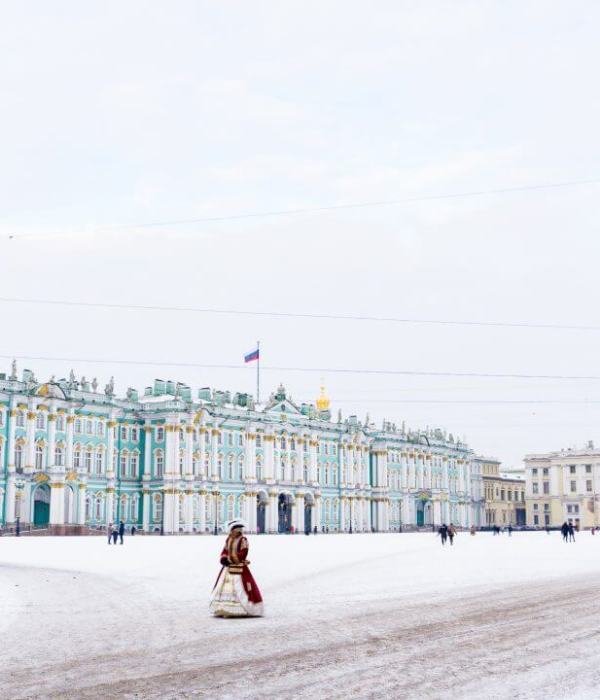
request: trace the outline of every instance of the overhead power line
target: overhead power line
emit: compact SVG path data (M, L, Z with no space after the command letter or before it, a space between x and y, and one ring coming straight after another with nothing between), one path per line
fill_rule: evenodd
M350 368L274 366L265 365L261 364L261 370L276 372L293 372L331 374L354 374L387 376L391 375L404 376L443 377L465 377L499 379L528 379L592 381L600 380L600 375L527 374L519 373L499 373L399 370ZM187 362L175 362L96 358L85 358L25 355L17 353L0 354L0 358L57 362L104 364L139 366L149 366L169 368L224 369L235 370L254 370L246 365L236 364L211 364Z
M0 297L0 302L9 303L58 306L151 312L174 312L282 318L374 322L381 322L406 324L514 328L557 330L600 331L600 325L568 324L491 321L438 319L392 317L386 316L331 314L324 314L301 312L285 312L186 306L142 305L101 302L91 302L67 300L55 300L31 298Z
M98 233L129 229L156 228L170 226L177 226L204 223L213 223L258 218L265 218L317 213L331 211L391 206L421 202L505 194L600 184L600 178L585 179L488 189L407 197L394 199L359 202L310 207L304 207L274 210L259 212L249 212L225 215L176 219L127 224L114 224L81 231L54 231L43 235L46 237L58 235L84 233ZM11 234L7 238L26 238L28 234Z

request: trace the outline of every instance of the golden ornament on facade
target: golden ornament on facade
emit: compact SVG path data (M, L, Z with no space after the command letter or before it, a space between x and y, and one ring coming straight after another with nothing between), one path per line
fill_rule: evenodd
M33 480L34 482L39 483L44 483L49 481L49 477L45 474L39 473L34 475Z
M72 469L72 471L67 472L65 476L65 479L69 481L73 481L77 480L78 476L76 471Z
M320 394L316 402L317 409L320 411L325 411L329 409L330 405L330 400L327 396L325 390L325 386L321 384L320 390Z

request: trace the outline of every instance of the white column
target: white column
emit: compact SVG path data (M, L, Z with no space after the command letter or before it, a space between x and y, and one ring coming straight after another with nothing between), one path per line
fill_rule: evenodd
M56 433L56 414L53 407L49 411L47 418L47 433L48 437L47 456L47 464L49 470L54 470L55 466L55 455ZM59 471L64 471L64 466L59 468Z
M193 490L190 486L186 486L184 497L184 531L188 533L193 533ZM178 501L177 503L177 509L178 507Z
M314 433L310 438L306 438L309 443L309 479L312 484L318 484L317 471L317 449L318 441Z
M245 464L246 478L252 481L256 480L256 434L253 430L249 430L246 434L245 457Z
M85 515L86 493L86 484L80 482L78 489L77 520L77 524L81 525L85 525Z
M351 486L354 487L355 484L353 466L354 450L354 445L348 443L346 451L346 483Z
M69 413L66 417L66 439L65 462L65 468L68 472L73 469L73 455L74 433L74 421L73 410L70 408ZM108 469L108 468L105 464L105 468Z
M26 432L26 454L24 455L25 469L28 470L33 470L35 466L35 426L36 414L31 405L27 413ZM48 464L49 462L49 455L48 457Z
M16 518L16 494L15 477L14 473L9 473L8 477L6 493L6 523L14 523Z
M271 434L265 434L263 438L264 470L264 478L271 481L275 479L274 464L274 436Z
M204 534L206 531L206 503L207 493L205 489L201 489L199 493L199 511L200 509L199 517L199 531Z
M340 532L344 532L347 528L346 517L345 519L346 512L345 514L346 496L342 495L339 500L339 528Z
M193 435L194 429L193 425L185 425L185 447L184 470L184 478L193 479Z
M208 476L206 472L205 466L206 454L206 434L207 430L205 426L201 425L199 428L199 440L200 462L200 478L204 480Z
M313 510L314 518L313 523L313 529L316 524L317 528L317 532L321 534L322 516L322 498L320 494L315 493L314 496L315 500L315 504Z
M218 466L218 442L219 430L214 427L211 431L211 449L210 472L210 478L214 481L218 481L219 477L217 468Z
M303 534L305 529L305 498L304 493L301 492L296 494L295 499L296 520L295 529L297 533Z
M367 531L371 532L372 528L372 502L371 497L367 497L365 502L365 506L366 522Z
M143 515L142 526L144 532L151 532L150 519L151 501L150 490L144 487L143 492L142 515Z
M152 427L149 423L143 426L144 434L144 477L148 478L151 476L152 462L151 463L152 455ZM145 506L144 509L145 512Z
M107 460L106 467L107 478L109 479L114 478L115 473L114 470L114 463L115 445L114 430L117 426L117 422L111 415L111 418L107 423L108 434L106 460ZM107 517L107 524L112 520L112 511L109 511Z
M269 500L266 509L266 517L268 532L277 533L278 529L278 503L277 498L278 496L277 491L269 491Z
M64 523L64 509L65 511L64 502L65 501L64 490L65 486L63 482L54 482L50 484L51 489L50 510L50 525L60 525Z
M114 522L113 515L114 515L115 493L114 484L108 486L106 490L105 515L105 522L108 526L108 524Z

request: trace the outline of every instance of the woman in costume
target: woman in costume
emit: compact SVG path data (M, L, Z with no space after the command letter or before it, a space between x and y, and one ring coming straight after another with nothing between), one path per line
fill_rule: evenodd
M243 536L244 520L232 520L227 527L229 533L221 555L220 563L222 567L214 587L210 604L210 610L215 617L252 617L263 616L263 606L262 597L249 569L247 557L249 547L247 539Z

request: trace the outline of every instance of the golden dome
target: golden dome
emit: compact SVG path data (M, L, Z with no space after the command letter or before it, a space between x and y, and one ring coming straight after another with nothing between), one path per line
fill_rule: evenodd
M320 391L320 395L316 402L317 409L320 411L325 411L329 409L330 405L330 400L327 396L325 392L325 386L321 384Z

